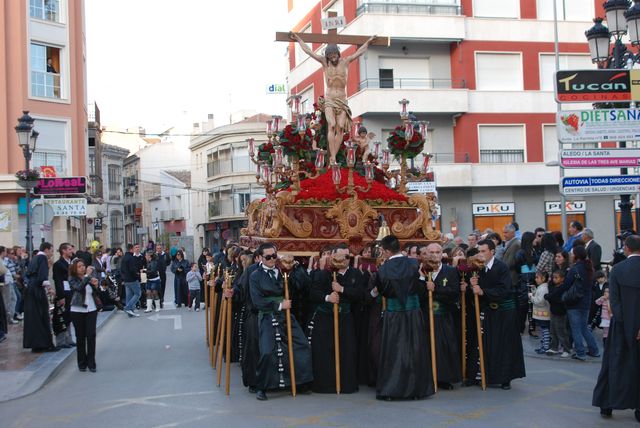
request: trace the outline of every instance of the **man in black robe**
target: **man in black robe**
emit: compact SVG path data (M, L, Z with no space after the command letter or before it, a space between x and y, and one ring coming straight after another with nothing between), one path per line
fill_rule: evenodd
M237 289L234 289L234 296L238 296L239 303L244 306L244 316L241 331L243 345L241 351L240 363L243 382L244 386L249 388L249 393L256 393L257 378L256 371L260 356L259 343L258 318L258 310L253 303L251 299L250 288L250 275L260 267L261 257L256 250L254 254L254 263L246 268L241 275L237 283Z
M386 298L386 311L384 315L377 377L376 398L381 400L421 398L434 394L434 389L429 352L428 337L424 334L426 326L420 304L425 292L425 275L420 272L417 260L407 258L401 254L399 241L395 236L389 235L381 240L381 245L386 261L380 268L375 281L376 287L370 292L373 298L379 293Z
M262 401L267 400L266 390L285 388L291 384L287 337L287 332L285 320L285 310L291 308L291 300L284 300L283 276L275 266L277 258L276 248L273 244L265 243L259 247L258 252L262 257L262 263L251 275L249 281L250 295L253 303L258 311L258 325L260 358L258 362L256 373L257 380L256 387L257 391L256 398ZM311 350L306 337L292 313L291 320L295 373L297 385L307 384L313 380L311 357Z
M49 273L49 265L48 261L53 253L53 248L51 244L47 242L43 242L40 246L40 251L31 261L28 268L28 277L29 281L24 293L24 325L23 348L32 348L32 352L49 352L58 350L53 344L49 312L49 305L45 281L48 281Z
M610 418L613 409L635 409L635 418L640 423L640 284L638 280L640 276L640 236L633 235L626 238L624 248L624 252L627 258L613 267L609 277L609 300L612 312L609 330L602 361L602 366L594 392L592 404L601 408L601 416Z
M484 269L480 270L479 275L473 275L469 280L473 293L479 296L484 349L484 359L486 371L487 384L499 384L503 390L511 390L511 380L525 377L525 371L523 351L521 339L517 324L517 312L514 291L512 285L510 271L506 264L495 258L495 244L490 240L481 240L478 244L478 258L484 262ZM479 360L477 352L471 352L468 362L469 368L468 372L470 376L476 374L476 381L480 380ZM477 351L477 343L471 346L469 351Z
M69 348L75 345L72 339L70 329L71 319L70 308L72 293L68 280L68 274L73 248L69 243L62 243L58 250L60 257L53 265L53 277L56 294L56 310L59 307L64 310L64 321L66 328L61 332L56 334L56 345L62 348Z
M456 269L442 263L442 247L436 242L420 248L420 259L433 267L427 278L427 290L433 292L434 329L437 369L438 388L449 390L453 389L453 384L461 381L462 376L461 371L460 333L455 318L459 313L457 306L460 295L459 275ZM428 320L427 313L424 317Z
M312 281L310 296L311 302L317 304L316 309L309 326L309 339L312 349L314 382L312 386L312 391L320 393L336 393L336 377L334 323L334 304L338 304L340 367L340 393L352 393L358 390L357 362L358 358L358 342L356 336L356 328L352 311L352 304L363 302L365 290L362 273L358 270L349 266L349 248L344 244L340 244L332 252L332 262L336 271L336 281L333 280L333 272L325 270L319 272Z

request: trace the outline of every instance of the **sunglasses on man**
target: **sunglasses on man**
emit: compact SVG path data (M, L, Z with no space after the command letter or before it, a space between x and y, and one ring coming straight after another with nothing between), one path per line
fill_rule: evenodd
M267 260L277 259L277 253L273 253L275 254L267 255L263 256L264 259Z

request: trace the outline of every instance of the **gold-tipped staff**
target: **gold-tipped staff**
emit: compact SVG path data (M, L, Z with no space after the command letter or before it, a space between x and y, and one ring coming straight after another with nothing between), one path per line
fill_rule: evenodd
M226 319L226 374L225 378L226 382L226 395L230 395L230 372L231 356L231 352L232 316L232 298L228 297L226 299L226 310L227 314ZM234 276L229 274L227 277L227 290L231 289Z
M429 321L431 357L432 374L433 376L434 390L436 393L438 389L437 378L437 368L436 353L434 321L433 294L433 290L428 290L429 310ZM429 282L432 282L432 272L428 272L428 278Z
M481 381L482 389L486 391L486 377L484 360L483 339L481 322L480 317L479 296L474 293L475 314L476 322L477 335L479 355L480 361ZM472 276L476 278L477 273L473 271Z
M334 303L333 306L334 330L335 366L336 389L336 393L340 394L341 390L340 367L340 350L339 327L339 307L338 303ZM335 270L333 273L333 281L337 283L337 276Z
M467 376L466 369L467 371L466 362L466 323L466 303L465 292L461 292L461 340L461 353L462 375L462 379L464 382L467 378ZM463 283L465 280L465 275L463 272L462 277Z
M224 328L228 314L227 313L227 306L223 295L221 302L221 312L218 325L217 356L217 386L219 387L221 383L222 366L223 346L225 338L225 328ZM223 290L225 285L223 283Z
M295 397L297 393L295 370L293 347L292 333L291 318L291 311L289 307L286 310L287 336L287 341L289 361L290 371L291 391L293 396ZM284 283L284 295L285 300L290 300L289 293L288 281L289 275L285 272L283 273Z

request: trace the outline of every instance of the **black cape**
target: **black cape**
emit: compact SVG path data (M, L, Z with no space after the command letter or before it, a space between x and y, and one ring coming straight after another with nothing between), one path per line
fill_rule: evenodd
M336 393L336 388L333 304L325 302L325 297L332 293L332 271L321 271L314 279L311 287L310 298L317 306L310 324L309 338L312 348L314 382L312 386L312 391L320 393ZM356 327L352 310L352 304L362 302L364 294L364 287L362 273L358 270L351 267L343 275L337 274L337 282L344 287L344 293L340 293L339 320L340 362L341 393L352 393L358 390L357 364L358 358L358 342L356 336Z
M594 390L592 404L597 407L615 409L640 409L640 341L637 336L640 332L640 284L638 280L640 276L640 257L634 256L616 264L613 268L609 277L610 301L612 312L610 326L603 357L601 370Z
M377 396L383 398L422 398L434 394L434 389L429 352L428 338L425 333L426 327L419 302L424 295L425 283L419 279L418 262L403 256L389 259L380 267L376 281L376 287L387 300L387 310L384 315L381 342L380 357L378 367L376 391Z
M278 311L279 304L278 300L282 300L284 293L282 276L279 272L277 279L273 280L263 268L259 267L251 274L249 284L251 299L258 312L259 345L260 355L257 367L256 374L257 378L256 389L265 391L271 389L290 387L291 382L290 378L288 348L285 318L285 311ZM310 383L313 379L310 345L292 313L291 320L296 384Z
M38 350L49 348L53 346L49 310L49 304L43 282L48 279L48 275L49 269L47 257L41 254L34 257L30 263L28 270L28 276L29 280L28 285L23 291L24 305L24 326L23 347Z

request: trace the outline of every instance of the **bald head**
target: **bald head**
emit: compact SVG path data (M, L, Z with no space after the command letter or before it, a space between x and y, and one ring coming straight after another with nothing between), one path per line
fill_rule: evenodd
M431 260L441 263L443 254L442 246L440 244L436 243L432 243L428 245L427 245L425 249L426 249L426 256Z

